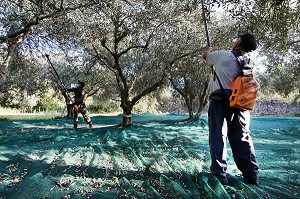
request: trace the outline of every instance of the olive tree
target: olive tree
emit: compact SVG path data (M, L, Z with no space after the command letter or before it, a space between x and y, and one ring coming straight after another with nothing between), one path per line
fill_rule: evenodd
M242 30L250 30L255 34L259 41L260 46L259 55L266 56L266 61L263 63L267 70L260 76L261 80L261 87L264 92L278 92L283 95L287 95L294 92L298 93L296 98L299 98L299 86L300 80L299 75L300 71L299 64L299 52L300 36L299 32L300 10L300 5L299 1L287 0L266 0L262 1L248 1L242 4L239 4L230 10L231 14L236 18L238 18L239 28Z
M34 0L33 1L27 0L17 0L15 1L9 0L5 1L1 1L0 8L3 12L1 12L0 17L0 41L1 49L0 56L1 54L0 63L0 78L3 78L8 67L16 53L20 44L22 43L31 36L33 36L36 30L41 24L45 23L49 23L54 20L59 16L72 11L82 8L90 6L94 3L93 2L85 1L78 3L71 0L50 1L48 0L44 1Z
M97 12L93 13L92 18L83 21L90 23L84 25L82 29L93 28L93 31L89 31L82 40L85 45L85 50L94 55L99 65L106 67L115 78L111 85L111 91L115 91L114 95L120 100L120 105L123 111L123 120L121 125L125 126L132 123L132 112L133 108L141 98L154 91L167 82L173 71L174 65L182 59L191 55L200 50L192 44L193 42L182 37L184 33L181 28L185 26L185 15L188 14L180 2L169 2L157 4L148 4L147 1L138 1L131 3L120 1L115 2L104 6L99 6Z

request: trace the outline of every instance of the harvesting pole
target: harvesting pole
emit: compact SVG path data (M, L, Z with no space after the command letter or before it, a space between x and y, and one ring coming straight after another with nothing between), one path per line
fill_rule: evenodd
M44 56L48 59L47 60L52 68L56 75L58 80L59 80L61 86L64 90L66 93L66 94L70 101L72 101L72 100L71 96L70 96L68 91L66 87L62 81L56 70L51 61L48 54L47 54Z
M205 14L204 5L204 0L201 0L202 10L202 16L204 23L206 38L207 42L207 46L210 47L210 40L209 35L207 22Z

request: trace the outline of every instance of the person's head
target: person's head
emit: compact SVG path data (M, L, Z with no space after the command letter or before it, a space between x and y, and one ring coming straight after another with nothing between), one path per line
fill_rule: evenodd
M249 33L245 33L247 34L239 35L235 42L233 46L233 49L237 49L241 50L245 52L250 52L256 49L257 47L257 42L254 36L255 35L253 35Z
M85 83L79 80L78 81L78 85L82 87L82 89L85 85Z

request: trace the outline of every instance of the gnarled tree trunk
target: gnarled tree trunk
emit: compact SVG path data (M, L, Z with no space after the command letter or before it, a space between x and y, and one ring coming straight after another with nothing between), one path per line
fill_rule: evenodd
M132 110L129 108L123 108L123 115L122 122L120 126L123 127L127 126L132 125Z
M1 64L0 67L0 79L1 77L2 79L5 74L8 67L16 53L17 47L20 43L24 41L30 34L30 30L29 29L25 31L24 31L22 35L15 38L9 38L9 37L1 39L3 41L7 41L8 43L8 47L7 54L5 58Z
M195 118L200 118L202 112L205 106L207 105L208 101L208 96L207 92L208 88L208 82L205 82L204 86L201 92L200 93L199 97L198 108L197 112L194 117Z

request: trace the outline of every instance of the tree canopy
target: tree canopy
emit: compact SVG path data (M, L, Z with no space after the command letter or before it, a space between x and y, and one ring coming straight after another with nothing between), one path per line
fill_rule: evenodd
M51 1L19 0L6 0L0 2L0 71L1 91L5 92L13 90L23 90L28 94L41 95L45 89L51 87L57 91L61 90L46 61L44 55L48 53L63 81L68 86L79 79L86 81L91 96L106 99L112 99L119 103L125 115L130 115L134 106L144 97L157 90L164 85L170 83L179 92L183 95L185 89L187 101L203 99L195 104L205 105L207 80L210 72L202 61L201 55L206 43L200 1L188 0L183 1L157 0L152 1L142 0L129 1L121 0L108 1L104 0L85 0L80 2L72 0ZM259 55L267 57L264 63L266 69L260 79L264 91L281 92L283 87L286 95L295 92L299 89L299 2L292 0L266 0L252 1L232 0L228 1L216 0L206 0L204 4L204 9L208 22L212 46L216 49L231 49L232 39L241 33L248 32L254 33L260 42ZM0 105L9 105L2 95ZM200 111L194 106L193 112Z

